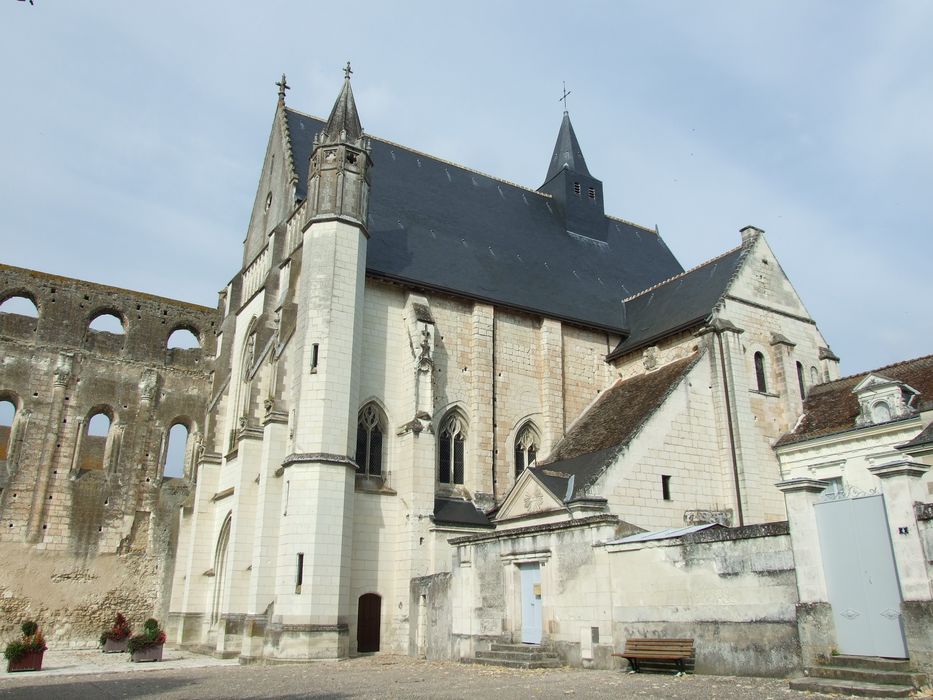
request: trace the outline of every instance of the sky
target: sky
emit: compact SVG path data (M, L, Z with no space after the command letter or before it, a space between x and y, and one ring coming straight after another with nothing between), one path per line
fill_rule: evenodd
M606 212L658 230L686 269L738 245L742 226L759 226L848 375L933 352L933 41L933 4L924 0L868 1L682 2L356 2L350 3L177 1L125 3L0 0L0 58L3 68L0 142L0 262L214 306L218 292L237 271L275 106L277 79L288 75L290 107L326 118L340 87L345 61L352 60L354 93L366 132L531 188L542 183L560 123L562 83L569 89L568 108L591 174L603 181Z

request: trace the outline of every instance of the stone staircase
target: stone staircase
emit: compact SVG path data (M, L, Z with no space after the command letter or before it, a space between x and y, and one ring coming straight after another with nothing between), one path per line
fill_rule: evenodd
M501 666L505 667L527 669L554 668L560 667L562 663L558 655L539 645L521 644L492 643L490 651L477 651L474 658L461 658L463 663Z
M869 657L837 655L832 657L827 664L808 667L805 671L808 676L790 681L790 688L794 690L815 692L828 694L832 693L854 695L866 697L907 697L927 682L927 676L909 671L909 661Z

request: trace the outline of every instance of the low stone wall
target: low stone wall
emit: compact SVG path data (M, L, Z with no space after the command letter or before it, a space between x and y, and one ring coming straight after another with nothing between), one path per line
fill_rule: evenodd
M687 637L696 639L696 673L783 677L801 668L796 606L797 594L793 555L786 522L737 528L704 530L682 538L607 546L613 594L612 638L620 651L629 637Z

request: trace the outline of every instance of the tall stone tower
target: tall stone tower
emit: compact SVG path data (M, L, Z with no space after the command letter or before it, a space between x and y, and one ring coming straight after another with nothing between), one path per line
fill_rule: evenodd
M358 404L364 289L368 234L366 224L369 193L370 145L362 130L351 88L349 64L343 86L324 129L316 136L310 160L306 220L303 230L295 362L292 368L293 452L283 461L283 488L274 618L282 626L275 655L280 658L333 658L348 656L348 620L351 614L350 581L355 465L352 458L355 442Z

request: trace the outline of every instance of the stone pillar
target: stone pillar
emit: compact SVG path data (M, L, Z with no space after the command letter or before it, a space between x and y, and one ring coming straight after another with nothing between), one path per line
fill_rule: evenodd
M777 488L784 493L794 557L798 592L797 619L802 661L806 665L812 665L822 658L828 658L831 654L836 641L835 628L827 593L814 505L829 484L825 481L810 479L795 479L776 483Z
M911 665L917 670L928 673L933 672L933 593L927 571L926 558L913 504L922 500L921 479L929 469L928 465L905 459L900 460L868 468L871 472L880 478L885 501L885 506L896 566L902 595L901 614Z
M914 510L914 503L920 500L921 477L929 470L929 466L904 459L868 468L871 472L880 478L885 500L885 506L900 586L903 599L928 601L932 598L924 551Z

